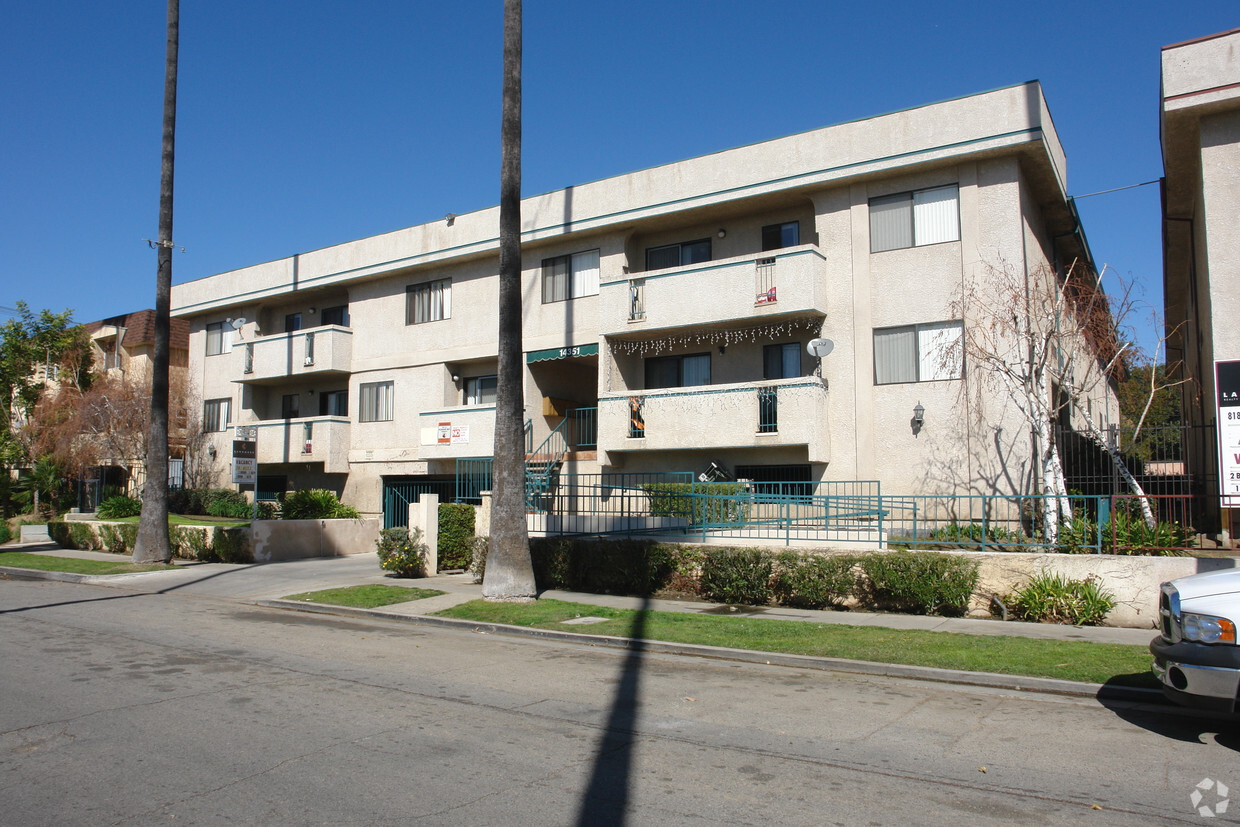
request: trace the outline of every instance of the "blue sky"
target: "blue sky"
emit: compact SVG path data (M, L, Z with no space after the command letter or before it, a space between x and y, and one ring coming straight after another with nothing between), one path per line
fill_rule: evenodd
M805 130L1031 80L1041 80L1068 159L1069 194L1078 195L1155 180L1162 174L1158 140L1159 47L1240 26L1235 0L1190 2L876 3L679 1L604 3L525 0L523 192L529 195ZM460 0L454 3L182 0L175 227L175 283L493 205L498 202L501 0ZM155 253L142 241L157 234L165 4L156 0L0 2L0 307L24 300L36 310L73 308L80 322L154 306ZM1157 185L1083 199L1078 203L1095 258L1134 281L1150 307L1162 305Z

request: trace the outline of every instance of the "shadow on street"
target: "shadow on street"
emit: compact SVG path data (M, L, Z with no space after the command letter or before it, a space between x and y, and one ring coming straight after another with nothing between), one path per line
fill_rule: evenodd
M620 678L603 735L594 757L592 775L581 804L577 825L623 825L631 793L638 711L640 674L646 645L644 638L646 619L651 601L646 596L635 615L629 633L632 644L622 664Z

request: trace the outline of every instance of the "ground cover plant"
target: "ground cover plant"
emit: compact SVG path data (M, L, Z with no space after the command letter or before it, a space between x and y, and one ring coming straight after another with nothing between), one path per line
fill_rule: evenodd
M1156 682L1149 673L1150 656L1145 646L920 631L745 617L619 609L542 598L532 604L498 603L477 600L435 613L440 616L537 628L581 632L583 627L563 625L564 621L585 615L606 618L586 628L590 634L629 638L636 631L642 639L804 655L1050 678L1097 683L1110 683L1156 688Z
M1089 578L1082 580L1068 579L1059 574L1042 572L1034 576L1025 587L1016 590L1004 600L1016 618L1021 620L1078 625L1098 625L1104 621L1108 612L1115 606L1114 596L1100 586L1096 580Z
M341 503L333 491L322 489L303 489L286 494L281 513L282 518L286 520L327 519L355 519L359 517L357 510L351 506Z
M301 593L285 596L285 600L361 608L372 608L417 600L440 595L445 593L439 590L381 584L371 584Z
M171 569L175 566L157 564L141 565L103 560L94 560L62 557L24 552L0 552L0 565L34 570L67 572L96 575L121 574Z

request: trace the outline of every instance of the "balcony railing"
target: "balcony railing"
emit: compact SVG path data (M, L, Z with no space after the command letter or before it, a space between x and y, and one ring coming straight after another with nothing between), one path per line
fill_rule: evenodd
M821 380L810 376L794 379L687 388L672 388L600 395L598 450L612 452L683 449L684 445L706 448L768 447L806 445L811 463L828 460L827 391Z
M604 283L600 289L600 325L604 335L671 327L679 327L777 315L827 314L825 259L815 245L803 245L776 252L695 264L644 273L640 275Z
M347 374L351 369L352 329L334 325L329 325L310 330L259 337L247 342L242 350L240 380L250 384L290 377L335 374Z
M346 417L315 417L258 422L258 464L313 463L324 463L324 473L344 473L348 471L348 453L350 446L350 420Z

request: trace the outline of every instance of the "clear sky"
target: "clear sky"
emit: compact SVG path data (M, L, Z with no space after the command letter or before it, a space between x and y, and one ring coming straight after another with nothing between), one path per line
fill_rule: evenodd
M1034 3L673 0L612 2L525 0L523 192L530 195L818 127L1039 79L1067 155L1069 194L1077 196L1158 179L1162 173L1158 129L1160 47L1240 26L1236 0L1078 0ZM188 251L174 255L175 283L490 206L498 202L502 0L459 0L455 2L182 0L174 239ZM155 254L143 240L157 235L166 4L158 0L0 2L0 307L24 300L35 310L72 308L80 322L154 306ZM1158 187L1146 186L1078 202L1096 261L1135 281L1150 307L1162 306Z

